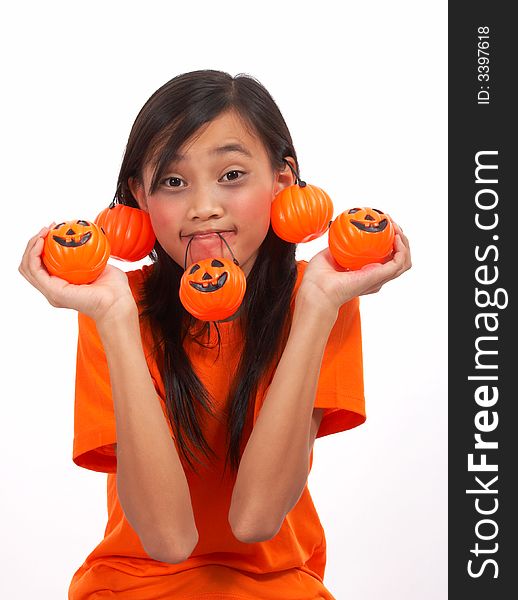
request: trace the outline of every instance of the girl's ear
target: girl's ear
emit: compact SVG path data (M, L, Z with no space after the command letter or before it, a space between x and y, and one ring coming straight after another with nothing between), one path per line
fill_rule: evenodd
M148 209L146 197L144 187L141 182L137 178L133 177L128 177L128 185L131 192L133 196L137 202L140 208L146 212L149 212Z
M296 179L292 171L285 162L283 171L277 171L273 190L273 198L278 194L285 188L296 183ZM288 156L284 159L289 161L294 171L298 171L296 165L294 158Z

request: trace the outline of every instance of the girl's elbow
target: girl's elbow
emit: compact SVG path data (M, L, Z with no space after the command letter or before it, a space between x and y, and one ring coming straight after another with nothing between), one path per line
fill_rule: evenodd
M189 558L193 552L198 542L199 538L197 531L194 538L185 543L180 545L178 544L171 545L162 540L158 543L153 544L148 547L144 547L144 549L151 558L159 562L163 562L171 564L177 564L183 562Z
M247 544L270 541L278 532L281 526L272 526L266 519L256 517L254 518L243 519L234 524L231 522L231 528L234 536L237 540Z
M271 539L275 536L277 532L272 533L271 531L267 532L260 531L256 531L245 529L239 529L237 530L233 530L233 534L238 541L249 544L269 541Z

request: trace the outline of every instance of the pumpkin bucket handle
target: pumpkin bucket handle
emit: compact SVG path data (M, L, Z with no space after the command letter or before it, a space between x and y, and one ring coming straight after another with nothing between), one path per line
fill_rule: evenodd
M239 266L239 262L238 261L235 257L229 245L223 236L221 236L220 232L216 232L223 241L224 241L232 256L233 262L238 266ZM195 236L193 236L195 235L191 236L186 248L184 262L184 271L186 270L187 266L187 255L189 247L191 243Z
M306 182L301 180L298 174L293 168L289 161L288 162L285 158L281 159L287 164L294 175L296 179L296 184L297 182L300 187L304 187L306 186Z

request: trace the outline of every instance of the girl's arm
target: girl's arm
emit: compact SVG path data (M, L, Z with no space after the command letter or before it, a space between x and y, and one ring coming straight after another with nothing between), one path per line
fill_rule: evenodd
M148 555L159 561L175 563L185 560L191 553L198 541L198 534L195 523L187 480L153 385L143 351L136 307L119 316L96 323L107 356L116 421L117 443L117 490L125 516L138 535Z
M284 350L240 462L229 511L229 522L237 539L249 543L271 539L279 530L286 515L294 506L304 490L309 472L309 458L311 447L311 428L314 404L321 364L329 335L338 316L338 312L326 306L318 306L301 288L297 294L291 330Z

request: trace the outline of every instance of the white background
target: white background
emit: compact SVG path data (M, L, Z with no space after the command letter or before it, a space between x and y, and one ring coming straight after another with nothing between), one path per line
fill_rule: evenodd
M141 106L158 87L181 72L204 68L251 74L264 84L277 102L291 130L304 180L324 188L334 201L335 215L355 205L375 206L389 213L403 228L411 244L413 268L374 294L361 297L367 422L354 430L317 439L309 487L325 530L328 545L325 584L338 600L439 600L446 598L447 562L447 262L447 5L445 1L295 2L104 2L18 2L2 12L1 52L3 57L2 134L2 199L5 228L1 238L4 273L2 300L1 452L2 460L2 576L0 596L11 599L65 599L72 575L103 536L106 519L106 475L79 468L72 463L73 415L77 312L54 307L16 271L28 241L43 225L70 219L92 219L111 201L129 130ZM326 245L327 236L298 247L298 258L307 260ZM142 265L110 261L126 271Z

